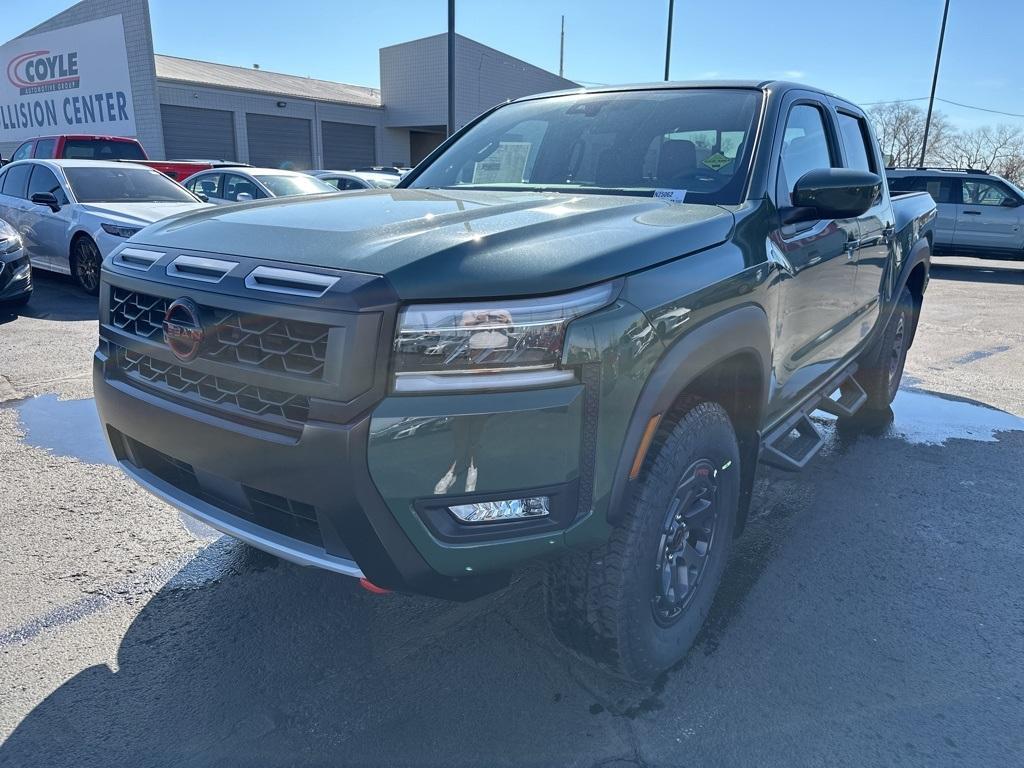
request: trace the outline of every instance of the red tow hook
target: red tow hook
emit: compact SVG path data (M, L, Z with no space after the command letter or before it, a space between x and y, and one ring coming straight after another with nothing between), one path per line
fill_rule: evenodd
M367 591L373 594L380 595L390 594L391 590L378 586L365 578L360 578L359 581L360 585Z

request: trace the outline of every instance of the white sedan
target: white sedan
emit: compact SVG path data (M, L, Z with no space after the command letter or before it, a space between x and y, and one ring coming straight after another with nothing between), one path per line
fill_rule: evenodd
M72 275L84 290L93 294L98 293L102 259L115 247L147 225L172 215L207 207L200 199L158 171L137 164L83 160L37 160L18 161L5 166L0 174L0 217L9 222L20 235L33 267Z
M202 171L187 178L182 183L188 190L213 204L241 203L259 199L338 192L337 188L304 173L270 168L238 168L234 167Z

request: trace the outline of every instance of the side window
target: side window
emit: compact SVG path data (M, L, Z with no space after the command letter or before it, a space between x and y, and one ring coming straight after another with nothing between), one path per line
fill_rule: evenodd
M242 176L235 174L226 174L224 177L223 198L230 201L237 201L239 193L247 193L254 200L259 198L260 196L257 186L250 180Z
M56 145L56 138L50 138L48 139L39 139L36 144L35 152L33 154L34 157L39 158L53 158Z
M221 185L222 174L209 174L198 177L189 186L190 190L197 194L204 194L210 198L222 198Z
M34 140L30 140L20 145L12 156L11 161L15 161L25 159L30 157L34 143Z
M792 205L791 194L796 181L810 170L835 167L823 113L819 108L805 104L798 104L791 109L787 120L777 182L776 196L779 206Z
M840 112L837 116L846 156L846 167L852 169L873 172L877 172L874 155L866 125L863 120L855 116Z
M12 166L8 168L3 180L2 194L10 196L22 198L26 197L29 176L33 166L30 162L25 164Z
M963 205L1001 206L1008 200L1017 202L1017 197L1006 187L998 182L983 180L974 180L962 179L962 189Z
M60 205L66 205L68 201L67 197L61 185L56 177L50 169L41 165L34 165L28 186L27 196L30 200L34 194L41 193L49 193L54 195L57 199Z
M946 179L929 176L903 176L896 178L889 178L889 187L891 192L927 192L936 203L949 203L960 202L954 198L955 181L951 179Z

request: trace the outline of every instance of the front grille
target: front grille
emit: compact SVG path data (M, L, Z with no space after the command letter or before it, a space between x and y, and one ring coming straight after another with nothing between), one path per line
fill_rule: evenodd
M319 324L236 312L206 307L199 307L209 330L202 357L221 362L306 378L322 378L326 356L329 327ZM113 287L111 295L110 323L128 333L148 340L163 341L162 326L170 300L121 288Z
M119 376L152 389L163 395L201 405L230 417L256 419L262 424L273 424L294 429L299 428L309 419L309 397L270 388L252 385L197 371L175 364L163 361L111 344L110 355Z
M122 435L129 454L129 460L139 468L147 470L165 482L196 498L264 528L319 547L324 546L315 507L299 501L259 490L249 485L238 484L248 504L227 500L203 487L201 477L190 464L183 462L127 436Z

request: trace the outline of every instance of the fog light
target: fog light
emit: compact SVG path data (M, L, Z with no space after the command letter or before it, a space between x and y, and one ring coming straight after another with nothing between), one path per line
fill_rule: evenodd
M516 499L500 500L450 506L451 513L461 521L469 523L479 523L521 519L545 516L549 514L549 497L545 496Z

